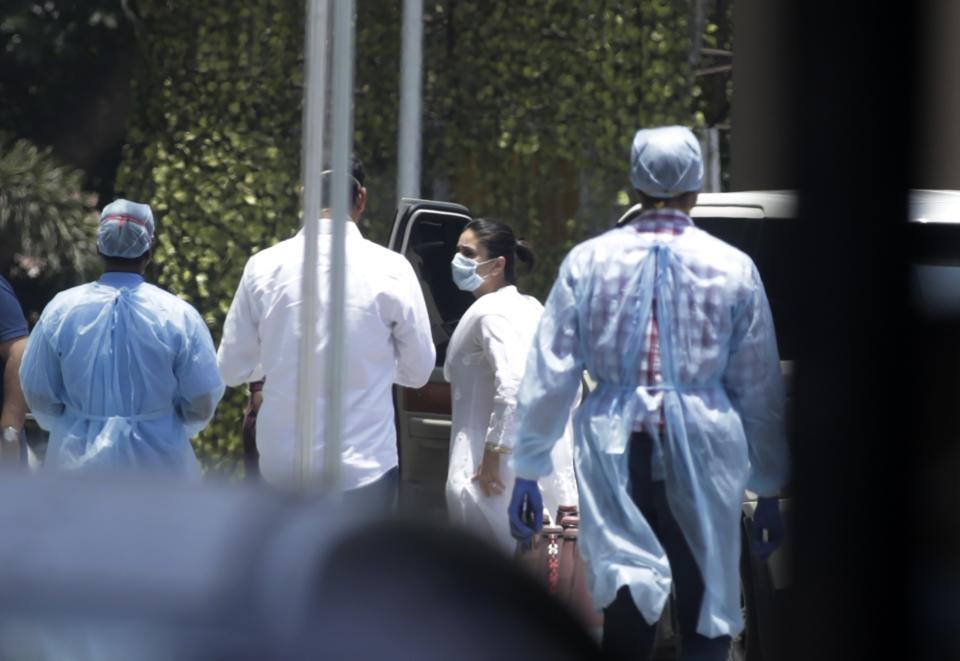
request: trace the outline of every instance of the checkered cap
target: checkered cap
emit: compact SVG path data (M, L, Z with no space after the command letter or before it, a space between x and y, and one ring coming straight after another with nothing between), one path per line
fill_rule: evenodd
M637 132L632 143L630 158L630 179L634 188L653 198L672 198L687 192L698 191L702 186L704 169L699 142L688 128L680 126L670 126L650 129L642 129Z
M97 242L101 254L108 257L126 258L130 259L139 257L145 253L149 248L154 236L155 226L153 215L149 205L138 203L123 199L118 199L105 207L101 213Z

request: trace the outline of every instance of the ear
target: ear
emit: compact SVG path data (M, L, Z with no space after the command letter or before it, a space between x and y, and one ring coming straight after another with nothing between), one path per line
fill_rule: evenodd
M361 186L359 190L356 202L354 206L354 220L359 219L365 209L365 205L367 197L367 189Z
M502 256L495 258L495 261L491 263L491 268L490 275L497 275L505 272L506 260L505 256Z

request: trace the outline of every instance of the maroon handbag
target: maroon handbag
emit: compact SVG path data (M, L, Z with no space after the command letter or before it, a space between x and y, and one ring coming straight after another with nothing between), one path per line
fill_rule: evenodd
M542 529L528 545L518 544L516 554L518 561L539 580L543 582L548 592L566 604L588 628L602 627L603 619L601 613L594 610L586 579L586 570L584 562L577 550L579 520L577 508L573 506L559 506L557 514L558 526L546 520Z

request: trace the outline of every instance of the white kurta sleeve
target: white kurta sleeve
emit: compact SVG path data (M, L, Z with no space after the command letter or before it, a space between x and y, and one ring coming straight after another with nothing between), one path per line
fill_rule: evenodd
M747 441L751 467L747 485L748 489L762 496L775 495L788 480L789 461L784 422L785 396L772 315L760 276L754 265L752 272L752 287L745 301L737 309L731 338L730 355L723 377L723 384L735 409L741 417Z
M508 319L498 314L483 316L480 325L482 346L484 355L494 375L494 393L493 406L485 438L485 444L499 451L508 452L512 450L517 404L516 395L522 373L519 371L522 367L525 356L519 353L516 346L518 342L516 333Z
M404 259L402 270L397 281L397 290L393 294L389 311L396 364L396 373L395 382L402 386L417 388L424 386L428 381L435 364L436 354L432 338L430 322L421 288L412 267Z
M260 360L259 317L256 313L249 286L248 262L228 311L224 324L221 341L217 354L217 366L225 384L235 387L247 382L260 380L263 376Z
M548 297L517 395L517 428L512 460L515 473L519 478L534 479L553 473L550 451L562 436L569 419L569 412L578 394L582 376L583 360L581 353L578 304L574 288L575 275L570 255L561 264L559 275Z

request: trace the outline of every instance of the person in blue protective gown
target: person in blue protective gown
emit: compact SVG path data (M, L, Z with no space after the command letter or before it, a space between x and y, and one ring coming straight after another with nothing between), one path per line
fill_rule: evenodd
M514 535L521 539L540 526L541 497L536 480L551 473L550 450L563 431L564 412L573 399L586 368L598 385L575 413L575 459L580 491L581 528L579 542L595 607L604 610L604 647L614 655L647 659L653 647L655 627L673 587L684 659L725 659L731 638L743 630L739 578L741 508L746 488L759 494L754 546L767 554L778 545L783 529L775 496L788 478L788 453L783 422L784 391L771 312L758 271L748 256L694 226L689 214L702 183L703 165L698 141L686 127L664 127L638 131L631 148L631 181L643 205L616 228L575 247L564 260L547 302L519 391L513 465L516 476L509 517Z
M156 227L150 206L120 199L103 208L96 243L104 264L104 274L97 280L59 293L45 308L29 339L19 372L26 402L40 425L50 433L45 465L55 469L78 470L126 468L198 477L201 471L189 440L208 424L225 389L217 369L215 349L207 326L195 309L183 300L143 280Z

